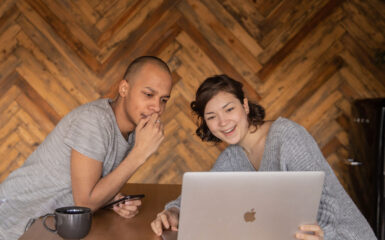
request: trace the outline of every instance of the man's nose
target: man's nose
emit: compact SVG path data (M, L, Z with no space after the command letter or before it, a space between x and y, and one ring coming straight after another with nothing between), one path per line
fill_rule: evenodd
M161 109L160 102L159 100L154 100L151 105L151 110L155 112L156 113L160 113Z

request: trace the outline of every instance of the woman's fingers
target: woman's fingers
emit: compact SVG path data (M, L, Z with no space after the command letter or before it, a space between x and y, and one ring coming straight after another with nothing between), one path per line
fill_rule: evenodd
M151 227L155 234L159 236L162 234L164 228L165 229L170 229L173 231L177 231L177 215L174 213L168 210L164 210L163 212L157 214L157 216L155 220L151 222Z
M170 226L167 215L163 213L159 215L159 217L165 229L169 229Z
M298 228L302 231L301 232L296 233L295 237L298 239L311 240L323 240L324 236L324 233L322 229L319 225L315 224L311 225L302 225Z
M296 233L295 237L298 239L305 240L322 240L323 238L318 237L320 236L306 234L302 233Z
M322 232L323 234L323 232L320 226L318 225L301 225L300 228L300 230L305 231L309 231L318 233Z
M158 217L153 221L151 223L151 227L154 233L159 236L162 234L162 222L160 218Z

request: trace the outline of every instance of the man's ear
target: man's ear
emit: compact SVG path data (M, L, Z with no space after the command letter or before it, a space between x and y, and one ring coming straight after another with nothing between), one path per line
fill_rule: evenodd
M245 98L243 100L243 107L245 110L246 114L249 114L250 109L249 108L248 100L249 99Z
M127 80L124 79L120 81L119 86L119 96L122 97L126 97L128 93L130 85L129 84Z

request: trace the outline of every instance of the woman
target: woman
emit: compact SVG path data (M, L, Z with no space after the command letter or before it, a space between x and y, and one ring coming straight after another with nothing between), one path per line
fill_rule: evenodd
M369 225L342 187L321 152L315 141L305 129L297 124L285 118L279 118L274 121L264 121L265 111L261 106L250 102L245 98L242 89L242 84L224 75L207 78L197 90L195 101L191 103L191 108L198 117L200 123L196 133L203 141L216 142L224 141L230 145L220 154L211 171L325 171L325 181L317 217L317 224L299 226L299 231L294 235L298 239L345 239L376 239ZM165 210L159 214L151 224L152 229L157 235L161 235L163 229L177 230L180 202L180 198L167 204Z

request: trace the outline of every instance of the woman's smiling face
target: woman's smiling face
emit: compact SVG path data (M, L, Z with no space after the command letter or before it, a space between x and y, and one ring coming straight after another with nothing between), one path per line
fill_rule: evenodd
M247 134L249 125L247 115L249 111L248 102L245 97L243 105L233 94L226 92L222 91L217 94L208 101L205 107L204 114L204 119L211 133L218 138L223 141L229 144L238 144Z

